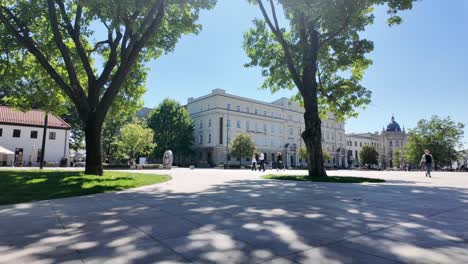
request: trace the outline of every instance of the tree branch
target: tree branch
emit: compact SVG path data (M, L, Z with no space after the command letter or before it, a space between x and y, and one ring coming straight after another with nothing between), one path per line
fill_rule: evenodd
M58 26L58 21L56 12L55 1L53 0L48 0L49 18L53 34L53 38L61 54L65 64L69 77L71 85L71 88L77 91L82 89L78 79L76 71L70 55L70 51L67 46L63 42L63 37Z
M325 43L326 43L334 39L345 30L348 26L350 20L353 14L353 12L351 9L343 24L337 31L330 33L328 33L323 36L325 38L320 42Z
M299 90L302 90L302 86L301 77L297 70L292 57L289 46L285 39L284 38L283 34L280 29L277 30L273 24L266 10L262 1L263 0L257 0L257 4L258 3L262 13L266 22L269 26L271 30L278 39L280 43L285 54L284 58L287 64L287 66L289 70L293 80ZM274 4L273 7L274 9Z
M4 12L8 13L17 24L19 20L21 24L22 23L12 12L2 5L0 8L1 10L0 15L0 19L5 26L13 35L18 43L23 46L35 57L38 62L47 72L62 90L67 94L77 107L80 111L85 111L89 110L87 102L82 99L63 79L54 68L48 61L44 54L37 48L35 43L28 34L22 35L20 30L19 32L4 13Z
M71 21L66 11L65 5L62 0L56 0L60 8L63 19L65 22L66 28L68 33L71 37L75 44L75 47L85 70L88 80L88 87L92 86L92 85L96 78L89 59L84 48L82 43L80 39L80 29L79 22L75 22L75 27L72 26ZM81 8L82 7L78 6L75 16L75 21L80 21L81 13Z

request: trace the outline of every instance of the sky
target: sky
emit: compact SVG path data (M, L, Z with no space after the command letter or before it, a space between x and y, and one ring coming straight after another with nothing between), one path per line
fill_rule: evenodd
M423 0L415 3L414 9L400 13L404 20L402 25L390 27L386 24L385 9L377 9L375 24L367 28L363 35L374 42L375 48L369 55L374 64L368 69L362 83L368 89L372 91L372 103L365 109L359 109L359 117L346 120L346 133L371 132L379 131L390 122L391 116L395 116L397 122L406 128L413 128L419 119L429 118L433 115L446 116L468 125L468 17L468 0ZM199 20L204 29L197 35L188 35L181 38L174 52L149 63L150 70L147 85L147 92L143 98L146 107L155 107L165 98L172 98L185 105L187 98L206 95L216 88L221 88L232 94L269 102L282 97L291 97L295 92L285 90L272 94L267 90L260 90L263 80L259 68L245 68L244 64L249 61L242 47L243 35L252 25L252 20L260 15L257 7L248 4L246 0L218 0L217 6L212 10L203 12ZM468 148L468 129L466 127L464 143Z

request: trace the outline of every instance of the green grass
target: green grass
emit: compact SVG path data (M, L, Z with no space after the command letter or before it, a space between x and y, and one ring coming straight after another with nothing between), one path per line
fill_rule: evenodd
M382 183L386 180L372 178L354 177L329 176L327 177L314 177L295 175L266 175L262 177L265 179L281 180L298 181L324 182L341 183Z
M34 201L69 197L116 191L164 182L170 180L170 176L161 175L139 174L135 173L107 171L101 176L84 175L84 172L79 171L23 170L5 170L0 172L0 205Z

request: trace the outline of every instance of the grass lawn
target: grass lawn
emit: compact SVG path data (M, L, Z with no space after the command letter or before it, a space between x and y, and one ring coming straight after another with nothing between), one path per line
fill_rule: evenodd
M321 182L344 183L382 183L386 180L372 178L354 177L329 176L327 177L313 177L297 175L266 175L262 177L265 179L283 180L296 181L302 181Z
M170 176L160 175L142 174L123 172L106 171L103 176L97 176L85 175L82 171L22 170L5 170L0 172L0 205L60 198L85 195L122 190L132 188L163 182L170 180Z

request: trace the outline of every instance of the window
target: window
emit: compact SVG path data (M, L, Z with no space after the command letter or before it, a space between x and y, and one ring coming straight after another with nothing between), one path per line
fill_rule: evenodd
M203 144L203 135L199 135L199 144Z
M19 138L21 134L21 130L17 129L14 129L13 132L13 137L15 138Z
M241 123L238 119L237 124L237 128L239 128L240 130L241 126Z
M265 124L264 123L263 128L264 133L267 133L267 125Z
M240 112L241 107L238 105L237 106L237 112Z
M362 147L362 142L359 143L360 147Z
M263 114L265 116L267 116L267 111L264 111Z
M250 122L248 121L246 121L246 129L249 130L250 130Z
M231 137L228 137L227 142L229 145L231 142Z
M293 135L293 128L290 128L289 131L289 135Z
M258 113L258 109L255 109L255 112L254 112L256 116Z
M355 141L355 147L357 147L357 141Z
M38 135L38 131L31 131L30 137L34 139L37 139Z
M3 132L3 128L0 128L0 137L2 137Z
M208 139L208 143L211 144L212 137L211 134L209 134Z
M271 112L271 117L274 117L274 112Z
M230 127L231 127L231 121L229 118L227 121L227 126Z
M272 137L271 141L271 145L273 148L274 144L274 139Z
M230 110L231 110L231 104L227 104L227 109Z
M271 125L271 133L275 133L275 126L273 125Z
M203 127L203 122L201 119L199 123L199 128L202 129Z
M208 127L211 127L211 119L207 120L210 121L208 123Z
M56 132L49 132L49 139L51 140L55 140L56 138Z
M246 109L247 114L248 113L250 113L250 108L248 106Z
M393 146L393 142L391 140L389 143L390 146Z

